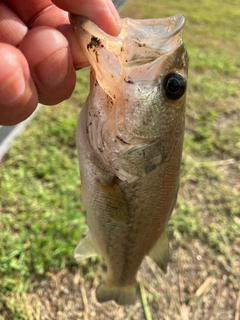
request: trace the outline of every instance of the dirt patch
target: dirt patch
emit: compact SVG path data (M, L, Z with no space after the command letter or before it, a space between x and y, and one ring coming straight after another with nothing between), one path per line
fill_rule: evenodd
M189 319L198 320L202 319L239 320L239 312L240 296L238 296L238 289L240 281L240 277L232 278L226 268L222 268L220 261L210 256L210 252L199 240L194 239L191 244L187 244L185 249L173 243L172 254L170 261L167 275L163 274L149 258L145 259L137 276L143 291L147 295L148 306L154 320L185 320ZM94 276L90 279L84 274L81 265L77 273L73 273L65 269L56 274L48 274L47 278L39 280L39 285L35 288L35 292L28 295L28 302L29 308L34 309L32 313L35 319L47 320L54 319L73 319L100 319L146 319L140 293L138 300L135 305L127 307L120 307L113 302L99 304L95 297L95 290L104 271L100 264L93 264L92 271ZM240 270L239 260L235 265L236 270Z

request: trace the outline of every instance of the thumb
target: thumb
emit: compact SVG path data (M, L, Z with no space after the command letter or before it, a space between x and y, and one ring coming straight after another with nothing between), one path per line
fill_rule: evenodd
M102 29L106 32L112 35L117 35L120 31L120 18L118 13L111 0L74 0L70 1L62 0L53 0L54 3L62 9L74 14L85 17L92 21L96 24Z

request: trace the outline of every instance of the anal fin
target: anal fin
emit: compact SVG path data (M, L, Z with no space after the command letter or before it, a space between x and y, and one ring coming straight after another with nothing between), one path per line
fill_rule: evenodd
M166 230L161 234L161 235L148 254L149 257L159 266L161 270L165 273L167 272L167 266L169 258L169 245L168 236Z
M74 251L74 258L78 261L80 261L88 258L94 256L98 255L97 251L94 246L92 242L91 237L89 233L87 233L86 237L80 241L80 242Z

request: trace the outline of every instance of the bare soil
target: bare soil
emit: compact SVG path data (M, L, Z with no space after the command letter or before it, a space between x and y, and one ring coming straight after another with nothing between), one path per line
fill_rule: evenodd
M226 268L225 257L216 257L209 256L210 252L199 240L195 239L180 248L172 239L172 252L167 275L162 273L150 258L145 259L139 271L138 280L141 284L141 288L138 299L135 305L127 307L122 307L112 302L100 304L95 299L95 289L103 277L105 271L103 265L94 263L92 267L93 276L89 277L80 266L78 271L74 273L65 269L56 274L49 273L47 278L39 280L34 292L29 294L27 298L27 305L32 311L34 319L48 320L53 319L63 320L90 319L133 319L151 319L144 313L149 309L153 320L216 320L239 320L240 302L239 287L240 277L233 279ZM145 294L148 302L147 307L142 306ZM236 270L240 270L240 262L238 261L235 266ZM239 245L234 249L239 251Z

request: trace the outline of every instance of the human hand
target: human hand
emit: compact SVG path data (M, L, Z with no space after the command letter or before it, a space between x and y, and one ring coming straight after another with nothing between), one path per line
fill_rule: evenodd
M70 1L64 0L27 0L23 1L15 0L5 0L0 2L0 117L0 125L13 125L22 121L29 117L36 108L38 103L53 105L69 98L74 90L76 78L74 69L79 69L88 65L88 61L82 52L72 27L69 23L67 11L88 18L97 24L105 31L110 34L115 35L119 32L118 22L119 16L111 0L74 0Z

